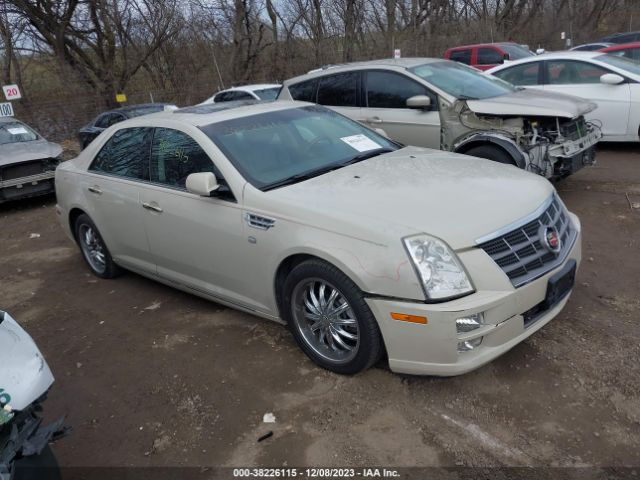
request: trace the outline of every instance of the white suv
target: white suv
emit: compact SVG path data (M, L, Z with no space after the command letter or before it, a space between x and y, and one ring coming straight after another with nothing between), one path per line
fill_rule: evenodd
M57 211L63 229L78 244L89 268L98 276L111 279L125 268L175 287L266 318L289 324L302 350L319 365L338 373L355 373L373 365L386 350L392 371L419 374L454 375L472 370L512 348L554 318L566 304L580 258L580 221L563 206L552 185L541 177L481 159L429 149L400 146L360 124L326 108L299 102L275 102L230 108L216 104L154 114L118 123L103 133L75 159L61 164L56 171Z
M277 99L309 101L327 106L368 126L381 129L391 138L404 144L454 151L513 165L549 178L562 178L595 161L594 146L601 136L598 126L585 122L584 115L597 107L594 103L562 94L524 89L491 77L460 63L441 59L407 58L369 61L328 67L285 81Z

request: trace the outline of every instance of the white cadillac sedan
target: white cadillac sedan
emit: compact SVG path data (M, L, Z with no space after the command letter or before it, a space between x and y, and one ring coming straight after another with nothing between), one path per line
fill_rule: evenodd
M411 374L456 375L475 369L518 344L556 316L568 301L581 253L580 220L566 209L547 180L514 167L463 155L412 147L403 148L362 125L323 107L295 101L233 107L228 104L199 106L127 120L105 130L81 155L56 169L57 211L62 227L78 245L90 270L99 277L111 279L126 269L189 292L256 315L288 324L301 349L318 365L338 373L353 374L373 365L386 352L391 370Z

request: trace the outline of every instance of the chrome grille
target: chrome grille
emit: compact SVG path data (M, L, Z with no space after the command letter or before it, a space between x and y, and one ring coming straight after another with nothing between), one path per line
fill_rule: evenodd
M564 259L574 243L577 233L572 226L567 212L555 195L549 205L538 217L505 234L479 244L479 247L485 251L507 275L514 286L518 287L549 271L559 265ZM552 227L556 229L561 242L560 252L555 253L549 250L544 244L543 234L545 227Z
M249 226L259 229L263 230L267 230L274 226L276 220L250 213L245 213L245 219Z

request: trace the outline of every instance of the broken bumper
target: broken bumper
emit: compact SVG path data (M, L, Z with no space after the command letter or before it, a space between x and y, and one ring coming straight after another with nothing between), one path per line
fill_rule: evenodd
M595 162L595 146L602 137L601 131L596 127L585 136L577 140L569 140L549 148L549 155L552 159L554 166L554 176L566 176L573 173L587 165L593 165Z
M45 172L25 177L7 180L0 180L0 202L5 201L50 193L54 191L54 184L55 170Z
M451 376L463 374L476 369L508 351L544 326L560 313L568 300L570 292L549 307L540 307L546 304L549 281L553 276L581 261L581 237L579 233L571 249L562 263L542 276L518 288L488 288L499 284L502 271L494 272L483 252L469 252L467 258L476 263L478 270L484 271L484 278L478 283L485 286L469 296L443 303L431 304L372 298L368 298L367 302L378 321L388 354L390 370L400 373L423 375ZM467 333L457 333L456 320L482 312L484 319L482 327ZM392 319L392 312L427 318L427 324L411 323ZM468 351L459 351L460 342L480 341L480 344ZM579 226L579 221L572 215L573 223ZM463 263L467 254L461 254Z

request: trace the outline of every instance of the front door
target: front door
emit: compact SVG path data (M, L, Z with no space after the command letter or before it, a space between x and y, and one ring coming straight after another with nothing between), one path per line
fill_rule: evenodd
M398 73L381 70L370 70L365 73L364 84L364 99L365 105L362 110L363 123L372 128L381 128L392 139L404 144L439 149L440 147L440 129L441 125L436 95L429 91L426 87L411 79ZM417 95L425 95L431 97L431 107L427 109L412 109L407 107L406 103L407 99Z
M243 271L239 267L250 246L243 234L242 210L210 158L193 138L182 131L166 128L156 128L151 149L150 183L141 188L140 202L144 211L144 223L159 276L178 284L248 308L259 308L254 300L239 293L247 290L245 283L252 273ZM185 183L188 174L207 171L214 173L222 187L216 197L203 197L187 192Z

